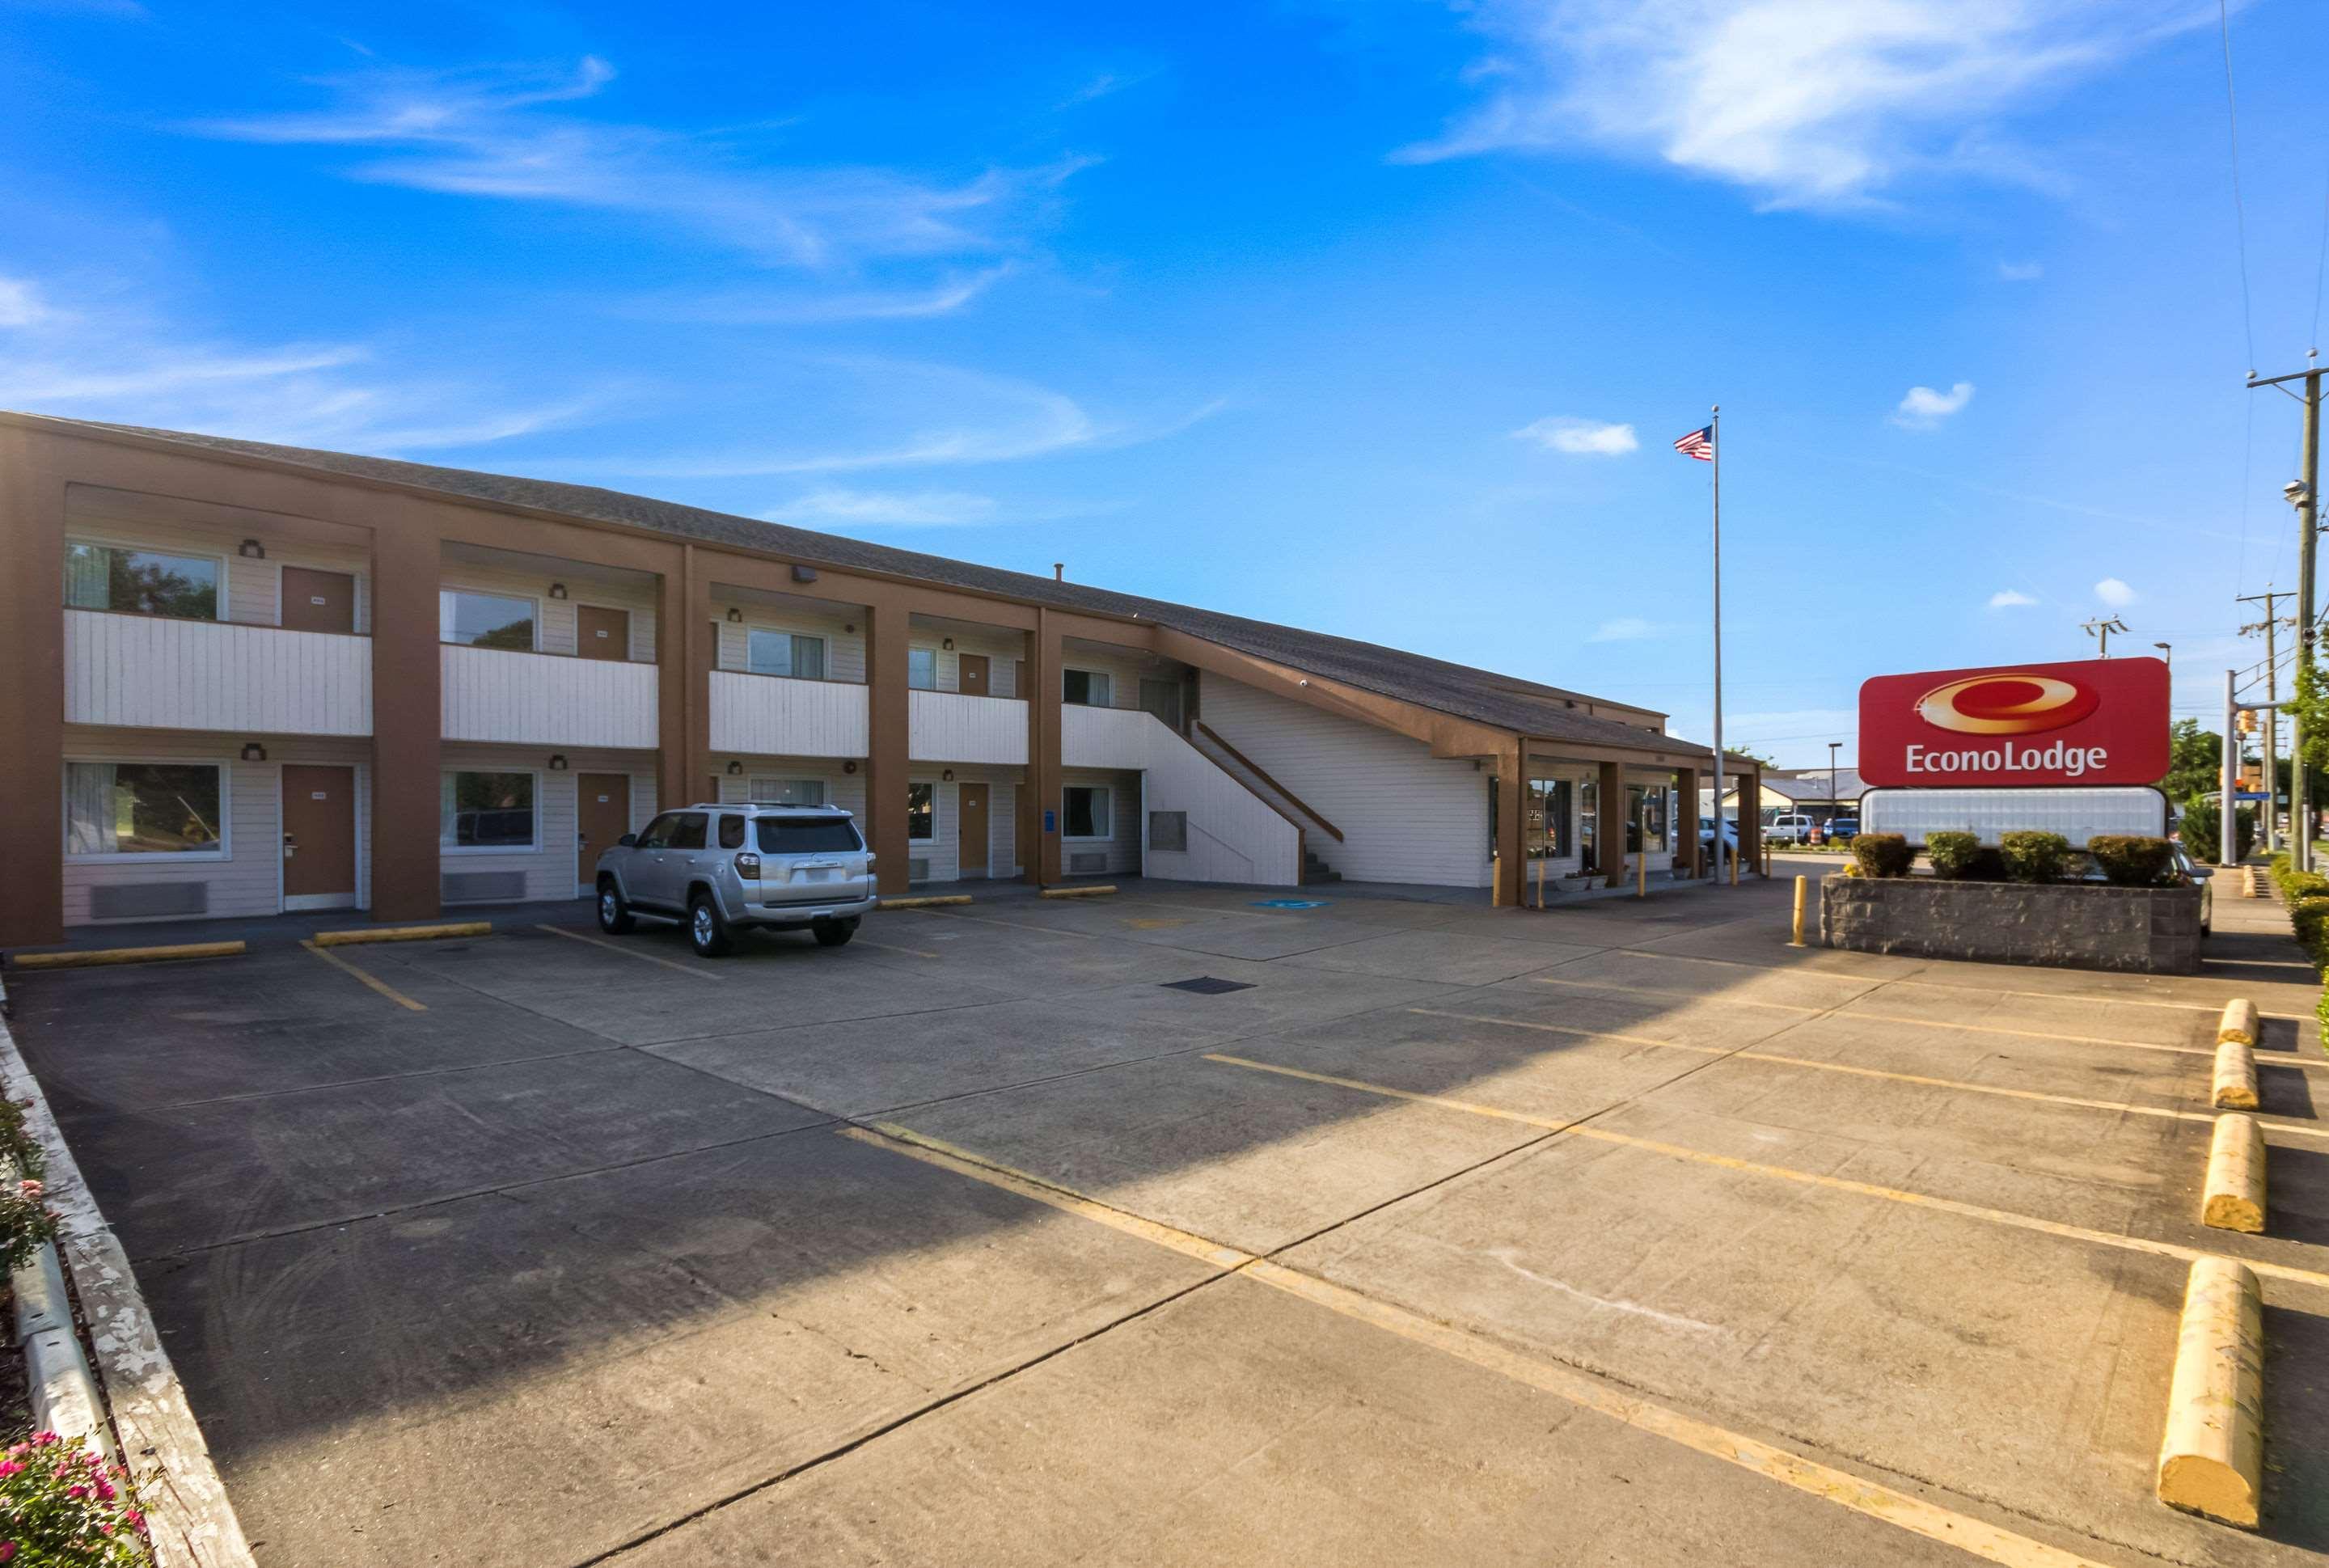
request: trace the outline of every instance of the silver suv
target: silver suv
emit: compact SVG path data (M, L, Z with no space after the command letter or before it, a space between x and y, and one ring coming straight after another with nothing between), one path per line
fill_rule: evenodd
M625 934L640 918L684 924L696 952L710 958L731 951L736 930L747 927L809 929L822 946L846 944L875 901L872 855L850 812L834 808L732 803L694 805L660 814L640 834L625 836L599 857L595 880L599 924L608 934Z

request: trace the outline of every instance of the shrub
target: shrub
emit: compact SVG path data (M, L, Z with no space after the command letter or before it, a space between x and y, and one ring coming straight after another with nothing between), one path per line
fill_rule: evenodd
M1976 834L1963 831L1939 830L1927 835L1925 848L1935 876L1946 879L1963 879L1967 876L1980 846Z
M0 1563L55 1564L61 1568L142 1568L148 1561L145 1518L132 1500L127 1472L86 1447L82 1438L64 1439L44 1431L7 1449L0 1462Z
M2088 848L2111 884L2126 886L2144 886L2160 883L2172 864L2173 845L2163 836L2097 836L2089 840Z
M1861 834L1852 841L1852 850L1856 865L1862 875L1876 878L1907 877L1914 862L1914 850L1903 836L1896 834Z
M2219 859L2221 847L2219 808L2213 801L2195 800L2185 807L2178 827L2181 840L2195 861L2212 862ZM2243 807L2235 813L2235 860L2245 859L2255 836L2255 812Z
M2321 957L2324 936L2329 936L2329 893L2299 898L2293 902L2289 910L2292 930L2296 939L2315 958L2317 965Z
M2036 831L2020 831L2002 835L1999 847L2007 878L2017 883L2040 883L2060 880L2072 854L2068 839L2058 834Z
M2329 893L2329 875L2290 870L2275 874L2275 884L2285 902L2292 904L2303 898Z

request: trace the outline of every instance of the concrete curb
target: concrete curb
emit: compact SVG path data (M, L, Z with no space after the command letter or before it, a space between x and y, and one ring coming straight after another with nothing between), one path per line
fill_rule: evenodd
M469 921L402 927L363 928L316 932L308 940L320 948L375 943L410 941L489 935L495 929L490 921Z
M0 1092L24 1103L27 1128L46 1152L48 1204L61 1215L57 1250L78 1293L108 1405L144 1508L157 1568L256 1568L255 1561L133 1275L127 1258L99 1209L57 1125L40 1085L23 1060L7 1029L0 1025Z
M2228 1003L2223 1011L2215 1037L2220 1044L2229 1042L2253 1047L2261 1043L2261 1019L2259 1010L2252 1000L2239 998Z
M247 952L247 944L241 940L167 945L155 947L20 953L9 958L9 966L20 969L52 969L236 956Z
M2213 1063L2211 1087L2211 1106L2221 1110L2255 1110L2259 1103L2255 1064L2249 1045L2236 1040L2225 1040L2218 1045Z
M2265 1228L2267 1153L2259 1125L2252 1116L2231 1113L2216 1119L2204 1179L2202 1223L2208 1227L2254 1234L2262 1233Z
M882 898L877 901L876 910L905 910L969 904L974 902L972 895L963 894L948 895L925 895L899 898Z
M2194 1261L2187 1285L2156 1480L2156 1496L2169 1506L2243 1528L2258 1527L2263 1450L2261 1415L2263 1375L2260 1288L2252 1270L2230 1259L2203 1258Z
M31 1262L11 1270L16 1342L25 1356L34 1431L48 1430L66 1438L81 1437L109 1459L118 1457L104 1416L104 1405L73 1325L70 1303L54 1245L44 1242Z
M1113 884L1085 886L1045 888L1040 890L1040 896L1046 899L1068 899L1115 895L1119 890Z

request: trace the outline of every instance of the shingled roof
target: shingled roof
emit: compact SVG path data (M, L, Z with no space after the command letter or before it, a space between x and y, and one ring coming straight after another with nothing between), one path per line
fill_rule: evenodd
M211 435L33 415L38 421L89 432L109 432L343 476L411 486L467 499L529 507L844 570L881 572L1071 609L1137 618L1349 685L1491 726L1547 740L1711 758L1710 748L1612 718L1586 714L1581 694L1370 643L738 515L599 487Z

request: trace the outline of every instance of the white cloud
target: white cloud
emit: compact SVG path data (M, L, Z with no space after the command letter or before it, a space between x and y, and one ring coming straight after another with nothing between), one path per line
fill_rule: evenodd
M954 491L924 491L910 493L879 493L828 488L815 491L759 514L766 521L813 527L841 528L858 526L935 527L977 525L995 521L996 504L991 496Z
M1651 639L1663 636L1667 628L1661 625L1640 618L1626 617L1603 620L1586 640L1589 643L1598 643Z
M2140 596L2128 583L2111 576L2098 581L2094 586L2094 593L2104 604L2115 609L2125 608L2136 602Z
M735 291L645 300L626 307L621 313L648 319L736 325L825 325L850 321L926 318L949 314L972 302L1012 269L1007 263L968 275L947 278L928 288L829 293Z
M1615 456L1636 451L1638 443L1634 427L1627 423L1612 423L1556 415L1539 420L1512 433L1514 439L1532 441L1545 449L1570 454Z
M1987 607L1993 610L2004 609L2033 606L2039 602L2035 598L2017 590L2008 589L1994 593L1987 601Z
M40 299L38 292L29 280L0 276L0 329L32 326L42 320L48 313Z
M2102 70L2166 33L2214 19L2187 0L1478 0L1470 24L1493 40L1494 53L1471 77L1485 85L1487 97L1435 139L1394 155L1408 162L1585 143L1637 155L1752 190L1774 206L1843 206L1864 203L1908 173L1945 168L2028 178L2027 158L2001 148L1987 124L2069 82Z
M1964 409L1974 397L1975 388L1971 383L1958 382L1945 393L1923 385L1913 386L1902 398L1892 419L1892 423L1911 429L1930 429Z
M2036 261L2014 262L2000 261L1997 265L1997 274L2002 280L2015 282L2037 280L2043 276L2044 269L2042 264Z

